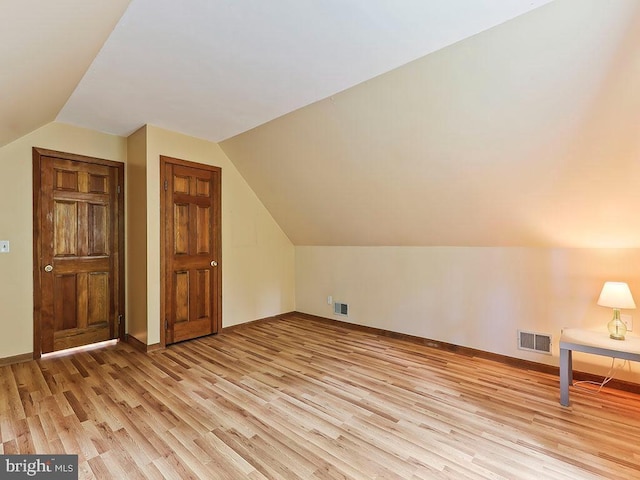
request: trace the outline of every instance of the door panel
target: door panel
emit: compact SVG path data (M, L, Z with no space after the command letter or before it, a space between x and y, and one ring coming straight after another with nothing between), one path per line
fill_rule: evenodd
M162 312L164 319L164 343L168 344L218 332L221 324L220 217L220 168L196 164L161 156L161 169L163 173L163 198L161 216L166 229L163 233L162 262L165 274L162 278Z
M124 334L124 324L119 327L118 320L124 309L123 278L123 200L122 190L124 165L114 162L34 149L34 187L40 190L34 193L34 283L35 287L34 342L35 355L114 338Z
M210 207L197 206L196 236L197 245L196 248L196 253L202 255L211 254L211 231L210 227L211 223Z

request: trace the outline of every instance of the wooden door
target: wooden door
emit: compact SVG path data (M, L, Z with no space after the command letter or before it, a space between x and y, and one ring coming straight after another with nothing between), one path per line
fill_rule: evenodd
M161 279L162 313L164 321L161 338L165 345L219 332L221 325L221 168L165 157L161 157L162 186L163 198L161 213L163 274Z
M34 357L50 352L116 338L124 335L124 253L124 167L121 163L34 148Z

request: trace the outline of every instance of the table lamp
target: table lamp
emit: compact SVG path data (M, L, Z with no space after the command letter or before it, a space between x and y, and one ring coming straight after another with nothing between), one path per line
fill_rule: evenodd
M624 340L627 329L626 325L620 318L620 309L635 309L636 307L631 293L627 283L621 282L605 282L597 302L598 305L613 308L613 319L606 325L610 334L610 338L618 340Z

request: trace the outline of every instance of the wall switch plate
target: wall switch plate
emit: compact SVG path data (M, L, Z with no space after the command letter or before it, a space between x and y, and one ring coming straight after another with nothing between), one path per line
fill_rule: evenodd
M9 253L10 249L10 245L9 241L0 241L0 253Z
M328 296L327 299L327 303L328 305L332 305L333 303L332 296Z
M627 327L627 331L631 331L633 330L633 326L632 315L626 314L621 314L620 317L621 321L624 322Z

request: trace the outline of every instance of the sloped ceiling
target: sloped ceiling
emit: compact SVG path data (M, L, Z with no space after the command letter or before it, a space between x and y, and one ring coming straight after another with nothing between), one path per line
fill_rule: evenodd
M640 1L559 0L517 18L221 143L223 148L288 235L296 245L406 245L639 247L640 239Z
M147 123L217 142L333 94L528 11L550 0L430 0L190 0L184 3L173 0L134 0L59 116L57 120L119 135L127 135Z
M17 1L1 0L0 8L0 147L54 120L106 40L128 5L130 0L89 1L85 0L23 0Z
M640 246L640 228L634 227L640 202L639 129L640 32L638 0L405 0L269 0L190 0L140 0L107 2L27 0L1 3L0 70L0 146L54 119L123 136L148 123L220 143L293 243L300 245L409 245Z

